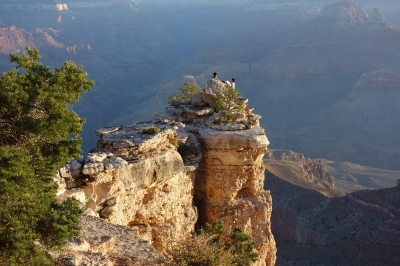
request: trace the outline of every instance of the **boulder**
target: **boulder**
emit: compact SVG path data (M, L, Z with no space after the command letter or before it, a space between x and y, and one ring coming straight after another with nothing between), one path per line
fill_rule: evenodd
M215 96L219 93L221 93L225 90L225 86L226 86L222 81L215 79L210 79L205 85L204 89L203 90L203 100L211 106L215 108L216 106L215 100Z
M191 96L191 104L193 104L193 105L202 107L207 105L207 101L206 103L203 99L203 92L200 92Z

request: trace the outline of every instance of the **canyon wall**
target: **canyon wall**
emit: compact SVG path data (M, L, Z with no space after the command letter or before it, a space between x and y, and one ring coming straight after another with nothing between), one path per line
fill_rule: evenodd
M397 265L400 261L398 246L400 234L399 201L400 196L398 187L363 190L350 193L343 197L327 197L313 189L307 189L296 184L285 178L279 177L271 173L267 173L265 188L270 189L274 200L274 211L272 217L272 230L279 249L276 265L329 265Z

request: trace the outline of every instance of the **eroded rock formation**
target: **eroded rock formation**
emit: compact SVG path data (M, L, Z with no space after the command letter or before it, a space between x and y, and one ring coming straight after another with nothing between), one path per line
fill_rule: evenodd
M197 220L197 212L192 203L192 193L194 178L192 173L195 168L189 165L185 166L181 157L172 144L179 128L183 127L183 123L153 123L141 123L124 127L110 127L95 131L100 138L97 144L97 148L92 150L86 157L80 168L76 161L60 170L60 175L67 179L70 188L80 186L74 190L82 190L85 196L86 202L83 202L99 216L113 223L137 228L140 237L148 241L160 252L164 251L165 244L185 238L194 230L194 225ZM152 129L156 128L161 131L156 134L145 134L147 128ZM71 175L75 178L68 179Z
M199 138L201 143L203 158L196 173L195 198L199 211L199 220L201 224L212 222L219 219L224 221L225 229L228 233L235 227L240 226L248 233L253 236L256 248L260 255L259 260L255 265L274 265L276 254L275 242L271 232L270 219L272 208L272 201L269 191L264 191L263 187L264 173L262 158L269 143L263 129L259 128L243 131L233 131L227 132L205 128L199 131Z
M59 254L51 254L55 264L60 266L65 265L109 266L116 265L130 265L134 266L149 265L154 265L161 260L160 254L147 242L139 238L138 230L134 228L130 228L123 226L111 224L101 219L92 216L84 215L81 218L82 228L80 236L69 240L63 252Z
M298 153L288 150L268 150L264 159L274 161L276 160L281 161L288 161L297 162L301 168L301 172L298 172L299 177L303 178L310 182L318 185L327 189L333 190L335 187L335 182L333 177L331 177L327 170L326 165L322 161L318 160L314 161L310 158Z
M197 105L189 104L166 108L167 112L154 115L156 120L128 125L103 128L95 131L98 138L97 147L91 150L84 159L71 161L57 173L55 180L59 184L58 199L61 201L69 197L74 197L87 207L86 215L95 216L83 218L95 221L101 218L113 224L134 230L136 238L141 238L145 246L150 244L159 252L164 252L167 245L187 238L195 229L196 222L199 226L219 220L224 222L226 233L230 233L234 227L242 227L254 240L256 249L259 253L259 260L253 265L274 265L276 257L275 242L271 232L270 220L272 208L272 200L269 192L263 189L264 174L263 157L269 143L264 131L259 125L260 116L252 113L253 108L247 105L247 99L237 99L244 106L243 111L235 113L232 124L217 123L221 114L208 104L203 104L209 96L204 91L191 99ZM79 248L79 252L93 252L89 255L75 255L76 249L55 257L57 262L63 261L77 265L75 261L89 261L98 244L90 244ZM116 248L100 248L101 256L92 258L96 262L102 255L108 262L103 265L123 265L109 258L116 252ZM118 247L117 239L109 235L99 237L105 247ZM129 253L124 260L127 265L137 265ZM80 242L90 242L85 235L87 231L84 226ZM159 257L151 255L153 266L159 262ZM219 80L210 85L220 86L211 90L221 89Z

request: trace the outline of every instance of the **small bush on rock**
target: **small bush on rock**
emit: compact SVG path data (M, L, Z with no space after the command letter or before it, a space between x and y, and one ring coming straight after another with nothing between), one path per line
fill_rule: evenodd
M213 266L225 266L229 265L236 266L248 266L258 258L258 253L254 252L254 242L252 242L250 236L243 232L243 229L239 227L234 228L233 232L229 235L224 235L224 226L222 221L217 221L212 224L207 224L199 231L188 239L184 240L169 247L166 253L166 266L190 265Z
M238 101L241 96L241 95L238 90L229 86L225 86L225 88L224 92L220 93L217 94L215 98L216 102L216 110L217 112L221 112L221 116L219 118L220 121L225 124L230 124L235 116L234 114L237 112L243 112L244 108L244 106L242 103L238 103Z
M177 106L190 103L191 96L199 92L200 92L200 87L193 83L187 82L189 83L185 83L178 89L180 89L182 93L180 94L175 95L171 95L168 99L168 102L170 105Z
M157 126L153 126L151 127L147 127L142 129L141 133L144 134L154 135L160 132L160 128L156 127Z
M179 146L179 144L177 140L175 139L171 139L173 140L168 141L174 146L175 150L178 150Z
M188 145L184 143L183 143L181 144L180 144L177 150L178 152L181 156L185 162L187 157L196 153L196 147Z
M168 249L166 257L166 261L165 266L201 265L202 266L220 266L235 265L234 263L235 259L233 254L225 251L224 243L218 242L213 241L209 234L203 233L198 234L200 235L194 235L185 240L174 244Z

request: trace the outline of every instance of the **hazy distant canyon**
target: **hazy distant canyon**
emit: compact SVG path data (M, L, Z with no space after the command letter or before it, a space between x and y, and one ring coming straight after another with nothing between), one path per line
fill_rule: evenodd
M342 1L335 3L328 1L271 1L267 4L262 1L163 1L81 1L52 2L43 0L35 4L27 4L23 1L10 1L0 4L1 25L0 32L1 71L10 70L7 58L11 51L22 52L26 45L38 47L43 55L43 63L52 66L60 65L64 60L72 60L83 66L97 85L73 108L87 120L83 136L85 150L94 145L94 129L107 125L122 124L151 119L154 112L162 110L169 95L177 92L177 88L185 81L197 82L201 88L215 70L221 79L237 78L237 87L263 117L261 123L266 129L273 148L290 149L314 158L325 158L335 161L345 161L382 168L399 169L400 141L399 103L400 97L400 30L400 22L396 12L400 11L400 4L394 1L381 1L377 3L370 1Z

